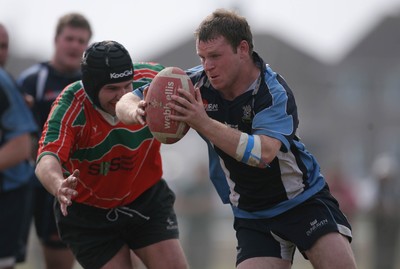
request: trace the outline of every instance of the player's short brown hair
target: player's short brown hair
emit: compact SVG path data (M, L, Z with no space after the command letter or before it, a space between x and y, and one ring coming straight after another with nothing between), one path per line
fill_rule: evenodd
M72 27L85 29L88 30L89 34L89 40L92 36L92 30L89 21L82 14L72 12L74 13L70 13L66 14L59 18L56 28L56 37L60 35L64 28L68 26Z
M216 9L212 14L208 16L201 22L199 26L196 30L194 34L198 41L204 41L206 42L219 37L219 36L223 36L229 43L232 47L235 52L240 43L244 40L248 43L249 47L249 52L251 56L254 47L253 42L253 38L251 30L246 18L241 16L235 12L224 9Z

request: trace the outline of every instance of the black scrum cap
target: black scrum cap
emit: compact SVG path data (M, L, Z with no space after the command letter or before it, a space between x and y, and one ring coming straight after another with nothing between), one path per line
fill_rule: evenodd
M127 50L119 43L115 41L103 41L101 42L96 42L89 46L83 55L81 63L82 77L82 81L86 92L94 104L101 108L98 97L99 92L102 87L107 84L117 83L133 79L133 66L131 58Z

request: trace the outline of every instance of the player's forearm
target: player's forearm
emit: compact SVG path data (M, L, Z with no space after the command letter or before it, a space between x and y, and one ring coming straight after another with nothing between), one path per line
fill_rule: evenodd
M61 166L55 156L49 155L44 155L37 164L35 172L39 180L49 193L55 196L62 183L63 178L64 179Z
M209 120L207 124L198 125L196 130L208 139L212 143L233 158L237 159L237 160L252 166L263 168L269 165L276 156L281 146L281 142L274 138L263 135L252 135L246 134L236 129L230 127L215 120ZM258 143L254 140L258 139Z
M228 126L213 119L209 118L209 120L205 123L201 124L195 128L198 132L204 136L213 144L219 148L227 154L234 158L236 153L236 149L238 144L241 133L240 131L232 128Z
M26 133L15 138L3 145L0 149L0 172L6 169L16 165L21 162L30 158L32 150L32 142L30 134Z
M124 123L127 124L137 124L138 122L136 118L136 112L140 98L132 93L131 92L126 94L117 102L116 107L116 114L119 120Z

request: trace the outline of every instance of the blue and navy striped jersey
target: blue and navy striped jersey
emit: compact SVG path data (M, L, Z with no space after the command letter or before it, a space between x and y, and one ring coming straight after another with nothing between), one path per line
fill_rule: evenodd
M283 78L275 72L254 52L253 57L261 72L260 78L252 84L252 88L231 101L224 99L208 80L202 66L196 66L186 71L194 84L200 87L203 103L208 116L231 127L252 135L264 135L278 139L282 144L281 148L274 160L265 168L253 167L238 161L221 150L210 142L206 137L202 137L208 145L210 178L223 202L231 205L235 216L242 218L269 218L280 214L300 204L325 187L326 183L324 178L321 174L319 165L314 157L296 135L299 122L296 103L293 93ZM142 97L143 88L137 89L134 93Z

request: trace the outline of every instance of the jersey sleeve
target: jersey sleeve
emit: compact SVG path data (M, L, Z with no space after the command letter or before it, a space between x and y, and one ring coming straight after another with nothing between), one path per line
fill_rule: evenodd
M14 137L18 136L25 133L33 133L37 131L37 127L34 120L32 114L25 103L21 94L18 88L12 79L7 74L4 70L0 70L0 77L0 121L2 138L5 140L9 140Z
M38 158L38 162L42 156L46 154L51 154L57 156L62 163L69 160L71 149L73 149L80 130L84 123L82 122L85 117L82 101L81 101L84 97L84 90L74 91L73 88L75 87L79 88L79 83L67 87L58 97L55 101L49 114L49 116L45 124L39 144Z
M134 70L133 94L134 94L138 96L142 99L143 99L143 92L144 90L152 80L158 73L159 72L165 68L164 66L158 63L152 62L141 62L132 64L134 65Z
M272 105L262 110L255 115L252 128L254 134L260 134L275 138L281 141L283 146L283 149L286 153L290 147L290 143L294 136L297 128L297 114L292 114L296 111L294 100L292 97L290 89L288 89L286 83L274 72L267 66L265 74L265 82L267 85L272 98Z
M37 81L41 70L43 69L42 64L35 64L27 69L21 73L16 82L23 92L33 96L36 100Z
M159 72L165 68L164 66L158 63L150 62L142 62L138 63L134 63L134 77L133 88L136 89L140 87L150 83L152 80L158 73Z

